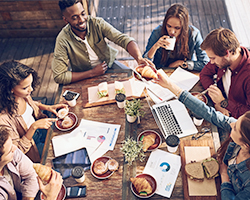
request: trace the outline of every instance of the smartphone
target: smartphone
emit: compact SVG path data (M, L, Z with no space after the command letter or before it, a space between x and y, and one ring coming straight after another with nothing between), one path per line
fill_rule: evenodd
M77 99L78 98L80 94L79 93L68 90L67 90L63 93L63 97L64 97L68 94L71 94L74 98L76 101Z
M86 186L75 186L71 187L66 187L66 196L70 198L72 198L85 197L86 195Z

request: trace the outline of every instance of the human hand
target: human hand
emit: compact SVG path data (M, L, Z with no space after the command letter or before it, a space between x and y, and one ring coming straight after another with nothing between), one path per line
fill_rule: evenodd
M220 164L220 174L222 183L225 182L230 182L229 177L227 173L227 166L224 162Z
M160 85L165 88L169 88L169 86L173 83L168 79L169 78L163 75L163 74L158 72L157 75L158 75L158 79L154 79L151 81Z
M61 189L63 181L62 176L57 172L53 170L51 170L52 174L51 178L48 184L44 185L43 186L42 180L38 177L37 177L40 190L42 191L45 200L55 200L57 197Z
M181 66L181 68L184 63L184 61L182 60L178 60L172 63L167 67L172 68L176 68L180 66Z
M69 105L63 104L58 104L50 106L48 111L52 112L54 114L58 117L58 113L57 110L62 108L66 108L67 110L68 106Z
M167 39L171 37L167 36L168 35L162 35L164 36L160 37L158 41L154 44L157 49L161 47L165 49L169 48L171 44Z
M210 85L208 89L208 94L212 100L215 104L221 104L219 103L225 99L222 94L221 90L215 85Z
M106 64L104 60L103 62L99 64L92 69L92 73L93 77L96 76L104 74L106 72L108 68L107 64Z
M227 116L230 116L230 111L229 111L226 109L221 107L220 104L215 104L214 106L216 110L221 112L223 114Z
M34 122L31 126L34 130L41 129L47 129L51 126L53 122L57 121L57 119L55 118L42 118L44 119L40 119Z
M155 68L155 67L154 63L150 60L146 58L140 58L142 59L138 59L138 61L137 61L139 65L149 65L154 68Z

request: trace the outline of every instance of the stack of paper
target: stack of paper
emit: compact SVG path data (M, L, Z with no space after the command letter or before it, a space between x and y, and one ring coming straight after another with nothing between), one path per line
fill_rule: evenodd
M80 125L75 130L68 134L61 135L53 137L52 141L54 152L55 157L57 157L77 150L86 147L91 163L97 158L102 156L104 154L109 150L113 150L117 139L120 128L120 125L104 123L87 120L82 119Z

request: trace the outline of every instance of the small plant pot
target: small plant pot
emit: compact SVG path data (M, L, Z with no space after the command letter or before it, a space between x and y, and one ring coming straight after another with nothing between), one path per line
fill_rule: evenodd
M137 117L138 116L131 116L127 114L126 117L127 115L127 121L130 123L132 123L136 121Z

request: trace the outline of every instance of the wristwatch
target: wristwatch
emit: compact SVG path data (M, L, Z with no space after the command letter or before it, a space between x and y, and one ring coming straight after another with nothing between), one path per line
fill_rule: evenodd
M183 64L180 66L185 69L189 66L188 65L186 60L187 60L185 57Z
M229 100L225 99L224 100L220 102L220 106L223 108L226 108L228 105L228 101Z

